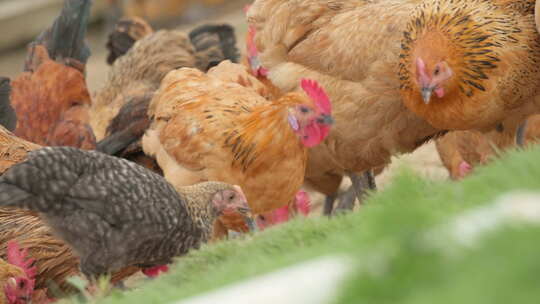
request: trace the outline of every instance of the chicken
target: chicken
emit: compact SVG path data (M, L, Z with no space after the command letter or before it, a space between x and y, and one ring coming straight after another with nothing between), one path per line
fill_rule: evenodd
M165 78L150 105L149 112L152 122L142 141L145 153L156 158L168 181L187 185L207 180L216 180L240 185L245 192L251 208L255 214L265 213L285 205L291 201L303 182L307 153L307 149L320 143L328 134L332 121L330 100L316 82L303 79L301 83L304 93L296 92L285 95L270 103L252 88L262 86L253 76L246 74L247 79L240 80L247 86L242 86L235 82L221 80L218 76L231 77L224 70L234 72L234 67L239 67L245 71L245 67L225 61L205 74L195 69L184 68L170 72Z
M472 170L473 166L481 164L486 164L490 156L496 153L485 135L478 131L454 131L448 133L444 136L436 140L436 147L442 162L449 172L451 178L455 180L460 179L468 175Z
M256 29L255 40L262 66L268 70L268 77L272 83L285 92L298 90L298 79L304 77L315 79L325 90L332 101L336 123L326 141L310 150L306 172L306 182L327 195L327 206L331 207L336 196L342 177L346 175L352 178L355 195L361 199L366 185L375 189L371 171L386 166L393 155L410 152L445 131L435 128L406 108L401 101L398 74L400 40L410 12L419 1L334 1L300 0L283 1L271 0L256 0L248 11L248 24Z
M109 75L109 80L103 89L98 92L94 99L92 115L92 125L99 142L96 149L105 153L125 158L136 162L158 173L160 171L154 160L143 153L141 148L140 139L148 126L150 121L146 114L149 102L164 76L171 70L181 67L196 67L204 71L225 59L238 61L238 52L233 28L227 25L204 25L196 28L187 35L180 31L159 31L140 40L124 55L115 62Z
M246 55L243 57L242 62L245 66L249 67L252 75L256 77L266 88L267 92L264 96L269 100L273 100L279 98L283 93L280 89L275 86L268 78L268 70L261 66L259 55L254 39L255 39L256 29L252 26L248 26L248 30L246 36ZM250 9L250 5L246 5L244 9L245 14Z
M106 42L106 47L109 51L109 55L107 57L107 64L112 65L117 58L123 56L133 45L137 41L153 33L152 27L143 19L136 17L126 18L120 20L115 26L114 30L109 34L107 44Z
M536 114L528 117L524 124L519 129L518 134L514 134L511 129L505 129L503 125L493 131L486 133L481 133L477 131L454 131L437 140L437 149L443 163L448 170L452 179L459 179L464 177L471 173L474 167L486 164L490 161L498 156L500 152L518 146L522 147L532 143L539 143L540 135L540 115Z
M299 190L295 196L295 198L292 203L279 208L267 214L261 215L257 217L257 224L259 228L264 229L274 225L286 222L293 216L300 214L304 216L308 216L310 212L311 208L311 201L308 193L303 190Z
M218 182L208 182L188 187L179 187L168 183L160 176L134 163L93 151L86 151L69 147L46 147L29 153L27 160L13 166L0 177L0 206L25 208L39 213L56 233L73 248L80 258L80 269L91 281L101 275L134 265L147 267L171 263L172 258L186 253L190 249L197 248L210 237L213 222L218 215L239 213L248 218L249 207L240 187Z
M13 241L9 241L7 244L7 255L6 259L0 259L0 304L20 304L29 303L32 299L34 291L34 285L35 267L31 266L33 259L27 259L26 250L20 250L17 243Z
M6 128L11 131L13 131L16 125L17 120L16 115L11 105L10 98L11 88L10 79L5 77L0 77L0 125Z
M25 139L41 145L60 146L72 146L92 150L95 146L95 138L91 129L88 124L88 112L91 102L89 93L86 86L84 74L84 65L89 55L89 51L84 43L84 39L91 1L79 0L66 0L63 10L50 29L45 31L31 44L26 62L25 72L12 81L11 103L17 115L15 134Z
M256 29L253 25L249 25L246 37L246 54L243 58L242 63L250 69L252 75L256 77L264 86L264 90L259 89L259 94L271 101L283 95L283 92L268 79L268 70L262 66L259 57L259 52L255 44L255 39ZM314 178L313 175L308 173L305 180L307 187L326 195L325 204L323 211L324 215L331 215L334 208L334 203L338 196L338 191L343 179L343 175L333 174L327 174L327 175ZM351 205L355 201L355 196L347 196L348 201L344 202L344 205ZM244 9L245 14L249 10L250 5L246 5ZM312 166L308 166L306 170L318 170Z
M438 128L457 130L476 129L484 131L492 130L501 123L513 132L528 115L538 112L539 106L540 69L537 63L540 59L540 37L535 27L534 16L534 1L530 0L519 1L501 0L486 1L482 0L464 1L442 0L431 0L419 5L412 14L406 27L403 31L402 47L399 68L400 89L404 104L412 111Z

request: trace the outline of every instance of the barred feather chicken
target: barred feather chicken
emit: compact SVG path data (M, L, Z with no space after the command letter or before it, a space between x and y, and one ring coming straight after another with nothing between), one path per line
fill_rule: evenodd
M69 277L80 273L78 257L73 253L71 248L55 236L51 231L35 213L28 210L0 208L0 258L7 258L7 245L9 240L16 240L22 248L29 249L29 256L36 261L37 270L35 286L36 292L48 293L49 298L54 296L48 288L51 283L62 292L71 292L76 290L65 280ZM29 142L15 136L4 128L0 126L0 175L12 166L25 160L29 152L41 148L40 146ZM116 283L138 271L140 267L128 267L112 275L111 282Z
M84 75L84 66L89 55L89 51L84 42L84 38L91 5L91 1L77 0L66 0L63 10L52 26L41 34L30 46L24 73L12 81L11 103L16 113L17 119L15 134L25 139L41 145L60 146L73 146L92 150L95 146L95 137L88 123L89 118L88 113L91 102Z
M327 196L328 206L332 205L344 174L351 177L356 195L360 199L367 184L374 188L371 177L367 178L372 169L381 168L388 164L392 155L412 151L430 139L439 135L444 130L438 130L406 108L401 101L397 71L399 63L400 40L411 10L421 1L377 1L257 0L248 11L248 24L256 29L255 41L262 66L268 70L268 78L278 87L285 92L298 90L298 79L305 77L314 79L325 89L332 101L336 123L326 141L310 150L305 180ZM364 173L364 178L360 178L359 173Z
M540 68L538 64L540 57L540 37L535 27L534 16L534 1L530 0L519 1L499 0L490 1L478 0L466 1L435 0L424 2L416 8L404 30L399 70L401 96L406 106L415 113L437 127L443 129L471 129L490 130L503 121L505 128L512 128L514 132L521 121L539 109Z
M316 82L304 79L301 84L304 93L289 93L272 102L268 101L249 85L259 83L256 79L248 74L243 87L234 81L219 79L220 74L229 77L223 69L229 70L231 63L223 62L206 75L197 70L185 68L168 73L148 110L153 122L143 138L143 149L147 154L155 157L166 178L174 183L191 184L207 180L216 180L240 185L245 192L254 214L264 213L285 205L291 201L303 182L307 153L307 149L315 146L325 139L332 123L330 100Z
M169 184L160 176L134 163L93 151L85 151L69 147L47 147L29 153L28 159L11 167L0 178L0 206L25 208L39 213L56 234L69 244L80 258L80 269L89 279L130 266L148 267L170 263L173 257L185 254L189 249L197 248L210 238L214 219L222 214L237 213L249 220L249 208L242 190L237 186L216 182L208 182L187 187L180 187Z
M161 172L154 160L143 153L140 139L151 121L146 114L150 100L157 89L163 77L171 70L182 67L195 67L204 71L226 59L238 61L238 52L233 28L227 25L204 25L196 28L187 35L180 31L159 31L136 42L133 47L123 56L116 60L109 75L109 80L94 98L92 117L92 125L99 141L97 150L131 160L159 173Z

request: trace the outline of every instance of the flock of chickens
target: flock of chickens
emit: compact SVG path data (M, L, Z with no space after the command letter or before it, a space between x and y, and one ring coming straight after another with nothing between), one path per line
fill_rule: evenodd
M176 30L154 30L141 18L122 19L108 38L110 73L102 88L90 94L85 83L85 64L91 53L84 41L91 0L67 0L57 20L30 44L23 73L13 80L0 77L0 154L0 303L47 303L72 290L66 278L82 273L91 280L108 273L115 284L141 270L150 278L166 270L173 257L180 256L206 242L226 238L229 231L247 232L285 221L292 215L309 213L309 196L299 188L305 185L326 195L324 213L330 215L339 210L350 210L367 190L376 188L373 176L384 170L393 155L410 152L432 139L453 179L462 178L505 148L524 144L540 135L540 52L540 40L535 21L535 0L257 0L246 9L248 28L244 57L237 48L234 29L228 25L206 24L186 33ZM334 208L343 177L349 176L353 184Z

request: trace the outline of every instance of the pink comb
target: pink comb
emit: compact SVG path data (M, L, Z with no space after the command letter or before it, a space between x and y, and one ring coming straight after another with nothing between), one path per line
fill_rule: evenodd
M324 90L318 84L315 80L312 80L303 78L301 81L301 87L310 98L314 101L316 105L322 113L327 114L331 114L331 103L329 98Z
M251 4L248 4L244 6L243 10L246 15L251 6Z
M469 174L472 170L472 166L467 162L466 161L462 161L459 165L459 173L461 178L464 177Z
M310 205L311 203L309 195L306 191L302 190L299 190L296 195L296 206L297 210L305 216L307 216L310 212Z
M34 279L37 274L37 266L31 266L35 260L31 258L27 258L28 252L28 248L21 250L18 243L13 240L8 242L7 247L7 261L11 264L19 267L24 270L26 274L29 279Z

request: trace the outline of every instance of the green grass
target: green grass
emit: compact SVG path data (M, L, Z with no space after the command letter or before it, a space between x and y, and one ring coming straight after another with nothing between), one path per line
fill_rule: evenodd
M540 296L540 244L537 240L540 233L540 225L505 226L480 238L471 248L452 243L446 234L434 235L441 243L452 249L452 254L428 241L426 235L473 207L489 204L500 194L514 190L540 190L540 147L526 151L513 152L488 166L480 169L472 176L460 182L435 182L424 180L404 169L385 190L372 195L360 211L331 219L323 218L300 219L244 238L207 246L179 259L170 272L132 291L124 292L116 291L98 303L164 303L188 297L308 259L332 253L344 253L353 258L355 267L335 303L476 303L538 303Z

